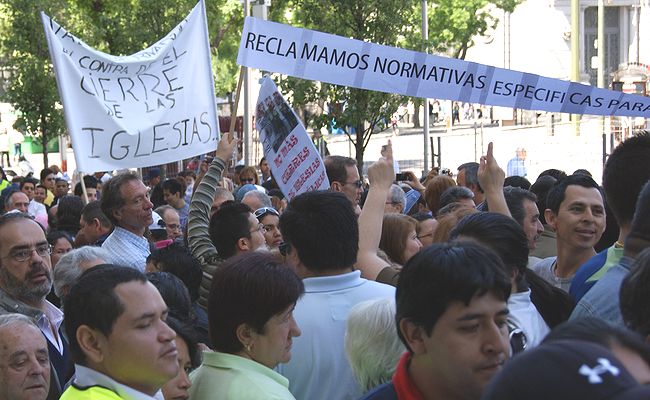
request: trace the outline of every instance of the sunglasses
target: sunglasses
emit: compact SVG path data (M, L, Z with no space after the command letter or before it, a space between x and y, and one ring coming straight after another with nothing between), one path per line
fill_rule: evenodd
M255 179L253 178L240 178L240 181L243 182L251 183L254 182Z
M254 211L255 216L258 220L268 214L272 214L279 217L279 215L278 211L271 207L263 207Z

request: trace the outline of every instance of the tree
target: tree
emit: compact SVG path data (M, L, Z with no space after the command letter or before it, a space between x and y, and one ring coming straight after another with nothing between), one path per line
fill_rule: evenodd
M352 38L393 46L402 46L406 44L405 38L412 29L410 22L415 4L414 0L400 2L392 0L278 0L272 6L271 19ZM355 147L357 165L361 173L364 152L372 134L386 127L392 116L406 98L402 96L292 78L280 78L279 85L286 93L290 93L295 108L303 107L309 104L317 104L320 108L319 113L305 115L305 122L318 129L331 125L344 131Z
M490 11L496 8L511 12L522 0L443 0L429 1L429 39L426 43L422 40L421 21L421 2L415 0L398 2L394 0L278 0L273 3L271 19L282 22L375 43L421 51L428 50L461 59L465 56L475 37L483 35L491 28L495 27L498 21ZM406 99L400 96L284 77L279 79L279 85L285 92L290 94L295 108L301 108L308 104L319 105L321 113L306 115L305 122L318 129L335 121L337 127L343 130L355 146L357 163L360 170L363 162L363 154L372 134L380 128ZM417 111L423 102L421 98L413 98ZM326 104L333 105L327 109Z
M48 166L47 141L64 131L62 110L56 105L59 97L40 18L39 11L43 10L51 15L63 15L63 1L24 0L2 0L0 7L1 22L0 47L2 51L4 67L11 74L6 93L6 100L20 113L14 128L40 138L43 146L43 164Z

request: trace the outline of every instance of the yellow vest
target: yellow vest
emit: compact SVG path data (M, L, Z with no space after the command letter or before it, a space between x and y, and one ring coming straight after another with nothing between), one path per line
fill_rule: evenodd
M110 390L100 386L92 386L87 388L81 389L75 387L71 385L64 392L60 398L60 400L121 400L122 398L116 393Z

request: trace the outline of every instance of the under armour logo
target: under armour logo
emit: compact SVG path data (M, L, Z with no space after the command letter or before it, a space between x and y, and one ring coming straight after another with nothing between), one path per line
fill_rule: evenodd
M604 358L598 358L597 360L599 364L593 368L591 368L584 364L580 367L579 372L580 374L588 377L589 383L594 384L598 384L603 382L602 378L599 376L607 372L611 373L614 376L618 376L620 371L616 366L613 366L609 360Z

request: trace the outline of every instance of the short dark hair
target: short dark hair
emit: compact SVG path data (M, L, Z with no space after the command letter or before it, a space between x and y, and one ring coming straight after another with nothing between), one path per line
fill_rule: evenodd
M509 298L511 287L510 279L504 272L505 268L500 258L492 251L477 244L467 242L434 244L425 248L411 258L401 271L396 292L396 322L399 337L408 349L408 345L399 328L401 320L407 319L424 328L425 332L430 335L436 323L453 301L460 301L468 306L474 296L481 296L489 292L506 302Z
M310 191L294 197L281 216L279 225L284 239L292 248L296 250L302 264L308 269L314 271L322 271L339 269L351 267L355 264L358 250L359 231L357 218L350 202L343 193L328 191Z
M554 214L558 214L561 204L564 200L567 187L573 185L589 188L595 188L602 194L601 190L597 183L589 176L577 174L579 175L570 175L558 181L549 191L547 197L547 202L546 207L551 210Z
M325 166L327 175L330 183L335 181L343 183L347 182L347 169L345 168L352 166L356 168L357 164L355 160L349 157L339 156L335 155L331 155L326 157L324 161Z
M83 177L84 185L87 189L90 188L97 189L99 183L98 179L91 175L86 175ZM75 186L73 192L75 196L82 196L83 194L83 189L80 181Z
M518 187L506 186L503 190L506 203L513 219L519 224L523 226L524 220L526 215L526 211L524 205L524 200L528 200L537 203L537 196L530 191Z
M638 196L643 186L650 178L650 136L647 132L629 139L617 146L609 157L604 168L602 181L607 202L619 225L629 225L633 217Z
M163 182L162 187L163 190L166 190L172 194L180 193L182 198L183 196L184 198L185 190L185 189L181 183L177 179L173 178L172 179L168 179Z
M540 213L540 220L543 224L547 224L545 217L544 212L547 208L546 201L548 193L558 180L549 175L545 175L537 179L537 181L531 186L530 191L537 196L537 206Z
M525 275L527 267L529 251L527 238L521 226L515 220L504 215L490 212L480 212L463 217L450 232L450 240L455 240L461 237L468 237L494 251L501 259L506 268L504 272L510 277L513 272L517 272L517 286L519 291L525 291L528 287Z
M650 335L650 304L648 296L650 288L650 248L646 248L637 257L634 263L631 271L624 279L621 285L620 292L620 308L622 316L626 326L632 330L637 332L644 336Z
M125 173L122 173L115 176L106 182L103 186L101 200L101 209L114 226L118 226L119 222L114 215L114 211L119 209L126 204L125 200L122 195L121 190L122 186L133 181L140 181L140 178L134 173L129 172Z
M196 301L199 296L199 289L203 275L200 262L190 252L186 247L179 243L173 243L164 248L155 250L147 258L147 262L151 261L157 264L161 271L170 273L176 276L184 283L188 290L192 302Z
M40 181L43 182L48 175L53 174L54 174L54 171L52 169L48 168L45 168L41 170L40 175Z
M504 181L504 186L509 186L523 188L521 189L529 190L531 186L531 182L527 179L526 178L521 176L514 175L512 176L506 177Z
M189 321L192 315L190 295L184 283L176 276L168 272L150 272L146 274L147 279L155 286L163 299L169 310L169 315L173 316L181 320Z
M54 246L58 240L62 238L66 240L71 244L69 245L73 245L73 241L69 234L63 231L53 230L48 233L46 237L48 243L52 246ZM51 266L54 268L54 265Z
M244 347L238 339L236 331L239 325L245 323L259 333L264 334L264 326L269 319L295 304L304 291L303 283L293 270L277 261L269 254L257 252L246 252L228 260L214 273L208 301L208 313L210 338L215 350L232 354L236 353Z
M563 179L563 178L567 177L567 173L563 171L558 169L547 169L540 173L537 179L538 181L541 177L546 176L550 176L557 180Z
M22 180L19 185L20 190L22 190L24 188L25 184L29 184L28 183L33 185L35 190L37 183L38 185L38 181L32 178L29 178L29 177Z
M209 236L217 251L221 257L226 258L233 256L237 253L237 241L241 238L250 238L251 234L250 231L249 214L253 212L249 206L245 204L232 201L225 201L211 217L209 225Z
M474 194L471 190L464 186L452 186L447 189L441 194L439 203L439 207L442 208L449 204L457 202L462 199L474 199Z
M75 363L85 365L85 356L76 338L76 332L80 326L85 325L93 329L99 330L104 336L109 336L115 322L124 311L124 306L115 292L115 288L120 284L135 281L144 283L148 281L144 274L132 268L110 264L102 264L89 269L82 274L77 283L73 285L66 299L65 310L65 328L70 340L70 349L72 357Z
M468 162L460 165L457 169L459 172L465 170L465 182L468 187L474 185L478 188L479 191L483 191L480 185L478 178L478 172L479 164L476 162Z
M84 206L81 212L81 218L87 223L91 223L94 219L98 219L102 227L110 228L112 225L110 221L107 217L103 212L101 208L100 201L96 200L91 202Z

